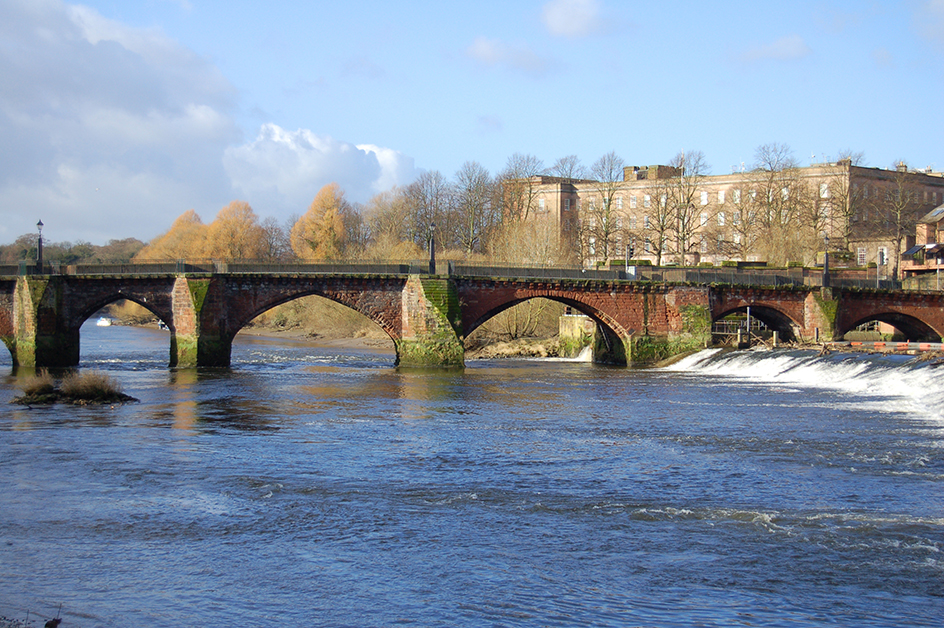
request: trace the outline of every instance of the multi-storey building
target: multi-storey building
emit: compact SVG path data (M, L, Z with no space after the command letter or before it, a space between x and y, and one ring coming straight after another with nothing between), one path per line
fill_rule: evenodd
M936 172L910 170L902 164L891 170L855 166L848 160L772 171L754 170L714 176L686 172L681 168L668 166L624 167L622 180L609 182L538 176L513 184L526 187L533 217L555 224L563 243L571 245L586 265L631 259L661 264L719 263L726 260L761 261L782 265L792 262L814 264L818 253L829 248L831 263L864 266L872 263L897 273L898 260L919 218L944 201L944 174Z

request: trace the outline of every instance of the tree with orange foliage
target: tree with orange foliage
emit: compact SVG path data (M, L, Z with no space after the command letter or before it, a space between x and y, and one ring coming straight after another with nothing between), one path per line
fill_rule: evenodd
M333 260L340 259L344 252L346 241L346 234L343 215L350 210L349 205L343 197L344 193L336 182L323 187L315 197L308 210L296 223L292 229L290 237L292 249L299 258L305 260Z
M204 256L216 259L230 260L249 259L263 259L266 251L266 234L259 222L258 218L249 204L242 201L233 201L218 213L215 220L209 225Z
M155 238L135 255L134 260L164 260L195 259L204 257L207 234L207 227L192 208L177 218L167 232Z

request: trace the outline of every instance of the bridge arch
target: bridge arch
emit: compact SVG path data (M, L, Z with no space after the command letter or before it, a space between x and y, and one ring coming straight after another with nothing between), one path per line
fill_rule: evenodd
M836 337L841 338L865 323L876 321L890 325L898 330L907 340L919 342L939 342L942 337L942 331L933 328L927 323L914 316L894 311L886 311L877 313L870 313L836 330Z
M304 289L296 292L274 296L269 300L255 303L254 307L243 310L231 322L229 329L232 338L248 326L251 321L279 306L310 297L318 297L356 312L372 324L380 328L388 337L396 349L396 341L400 336L400 328L392 326L389 316L380 316L375 309L362 307L358 300L347 294L339 295L316 289Z
M600 300L599 293L587 293L561 286L546 285L534 286L516 282L495 282L490 286L485 286L486 299L475 298L472 292L465 293L463 284L459 286L460 300L463 304L462 319L462 334L465 339L484 323L507 309L535 298L542 298L561 303L591 318L597 325L598 334L594 343L594 361L626 365L628 356L626 344L637 330L626 328L612 313L597 305L597 301L605 303L612 301L610 292L601 292L608 297ZM477 290L483 290L480 284L473 287Z
M712 324L716 323L734 314L745 314L749 312L751 317L763 322L766 327L777 332L781 340L785 342L795 342L799 340L802 324L794 319L788 314L777 308L762 304L754 304L750 305L742 305L725 310L713 317Z
M70 326L77 330L94 315L109 305L123 301L133 303L148 311L169 328L173 329L173 313L165 307L148 301L146 296L126 294L119 292L86 304L82 310L69 321Z

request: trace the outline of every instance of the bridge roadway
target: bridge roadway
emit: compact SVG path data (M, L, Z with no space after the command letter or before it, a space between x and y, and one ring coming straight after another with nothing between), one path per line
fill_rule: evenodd
M79 364L79 331L83 323L106 305L126 298L148 309L171 329L169 365L177 367L229 366L233 337L256 316L285 302L313 294L353 308L380 326L393 339L399 366L462 366L464 339L482 323L509 307L538 296L558 301L591 317L598 325L593 347L595 361L619 364L641 362L710 343L712 323L734 313L748 310L786 341L837 340L862 323L875 320L891 323L913 341L939 342L944 334L944 295L937 293L790 285L697 284L626 280L622 272L521 268L436 267L443 274L429 274L429 269L410 265L312 265L270 266L218 263L208 267L172 265L140 265L130 268L100 267L67 268L65 273L0 277L0 336L10 351L15 365L38 367L69 367Z

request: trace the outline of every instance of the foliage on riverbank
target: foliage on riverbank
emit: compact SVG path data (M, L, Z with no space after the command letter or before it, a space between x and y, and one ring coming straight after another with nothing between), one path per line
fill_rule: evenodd
M11 402L23 405L49 405L57 403L67 403L75 405L109 404L133 402L138 400L123 393L120 384L105 373L94 371L85 373L72 372L67 374L58 382L49 372L44 372L25 380L22 385L23 395L15 398Z

